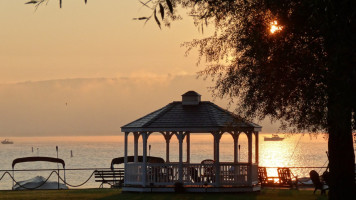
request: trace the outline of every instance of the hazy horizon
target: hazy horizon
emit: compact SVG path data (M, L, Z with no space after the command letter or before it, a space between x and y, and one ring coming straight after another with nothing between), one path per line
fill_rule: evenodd
M201 94L204 101L211 101L224 108L229 108L226 100L217 99L213 99L207 88L209 86L208 82L198 79L195 76L183 75L182 76L142 77L131 77L113 78L83 79L53 80L34 82L26 82L15 84L4 84L0 85L0 136L27 136L31 135L36 136L102 135L115 135L120 133L120 127L162 107L173 101L180 101L182 94L189 90L194 90ZM265 125L262 132L276 132L276 126L270 125L267 120L260 125ZM232 106L229 110L233 110Z
M0 35L0 102L0 137L31 136L88 135L115 135L120 133L120 127L132 121L164 106L173 101L180 101L183 93L190 90L194 90L201 94L203 100L213 101L223 108L227 108L227 100L213 99L207 87L214 86L211 81L196 78L196 72L205 68L205 59L197 67L198 53L195 49L186 57L186 48L181 46L185 42L213 35L213 27L208 27L203 34L195 27L191 18L186 16L184 11L180 12L185 19L173 22L171 27L160 30L154 21L149 21L146 25L141 21L135 21L133 18L151 14L149 9L143 8L139 1L123 0L89 1L87 5L80 1L63 1L62 10L58 6L58 1L52 0L37 9L32 5L25 5L25 1L1 0L0 5L0 24L2 28ZM277 128L266 120L261 123L263 132L275 132ZM233 112L233 106L229 108Z

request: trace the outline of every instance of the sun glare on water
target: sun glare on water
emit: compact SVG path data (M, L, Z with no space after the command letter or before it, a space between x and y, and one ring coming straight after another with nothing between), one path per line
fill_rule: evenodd
M275 20L276 21L271 22L270 31L273 35L275 32L281 31L283 27L277 24L279 23Z

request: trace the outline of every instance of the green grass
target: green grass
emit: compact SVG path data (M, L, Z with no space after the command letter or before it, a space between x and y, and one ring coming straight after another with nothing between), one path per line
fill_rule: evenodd
M315 194L310 190L300 190L278 189L264 189L260 192L252 193L239 193L235 194L225 193L184 193L180 194L170 193L121 193L121 190L115 189L79 189L77 190L59 190L16 191L0 191L0 200L4 199L8 200L13 199L22 199L31 200L44 199L49 200L58 199L71 200L69 199L82 200L98 199L109 200L113 199L132 200L226 200L266 200L286 200L284 199L293 200L326 200L327 196L321 196L319 190L317 194Z

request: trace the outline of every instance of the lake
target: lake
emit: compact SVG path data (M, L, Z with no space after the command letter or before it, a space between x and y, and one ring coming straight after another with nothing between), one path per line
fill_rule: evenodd
M0 145L0 170L10 170L12 162L15 158L33 156L40 156L57 157L56 146L59 147L58 156L64 160L66 164L66 169L91 168L109 168L112 158L124 156L124 138L122 132L116 136L95 136L61 137L25 137L9 138L15 142L11 145ZM294 134L278 134L282 137L286 138L282 141L264 141L264 137L270 137L272 134L259 134L259 165L269 167L318 167L327 166L327 140L324 135ZM213 159L213 136L210 134L191 134L191 163L199 163L205 159ZM220 161L233 162L233 138L228 134L224 134L221 139L220 146ZM149 138L148 143L151 147L150 155L165 158L165 141L162 135L158 134L152 134ZM66 170L67 181L74 185L82 183L89 177L93 170L81 171L76 171ZM57 164L51 163L38 162L36 163L21 163L15 166L15 169L57 169ZM49 171L41 171L37 172L15 172L15 180L25 180L37 176L42 176L47 178L50 173ZM239 157L240 162L247 162L247 138L245 134L241 134L239 141L240 148ZM173 136L170 145L170 161L174 162L178 161L178 140ZM0 189L11 189L12 183L11 179L6 175L0 183ZM299 177L308 176L310 169L296 168L291 171ZM130 133L129 142L129 155L133 155L133 137ZM84 187L97 187L100 185L93 180L90 180ZM277 176L277 172L275 168L268 168L268 172L269 176ZM139 154L142 154L142 141L140 137L139 148ZM316 169L316 171L322 171L325 169ZM56 180L55 175L50 180ZM71 150L74 154L71 158ZM186 148L185 143L183 153ZM185 161L186 154L183 158Z

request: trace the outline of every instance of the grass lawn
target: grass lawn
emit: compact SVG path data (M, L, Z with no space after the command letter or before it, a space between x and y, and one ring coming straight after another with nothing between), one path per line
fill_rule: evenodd
M115 189L80 189L76 190L61 190L60 191L54 190L20 191L0 191L0 199L22 199L31 200L44 199L48 200L59 199L63 199L67 200L72 199L78 200L83 199L83 200L98 199L109 200L113 199L132 200L200 200L221 200L226 199L237 200L280 200L284 199L293 200L326 200L327 196L321 196L319 191L314 195L312 190L300 190L278 189L264 189L260 192L252 193L240 193L236 194L224 193L184 193L180 194L170 193L121 193L121 190Z

